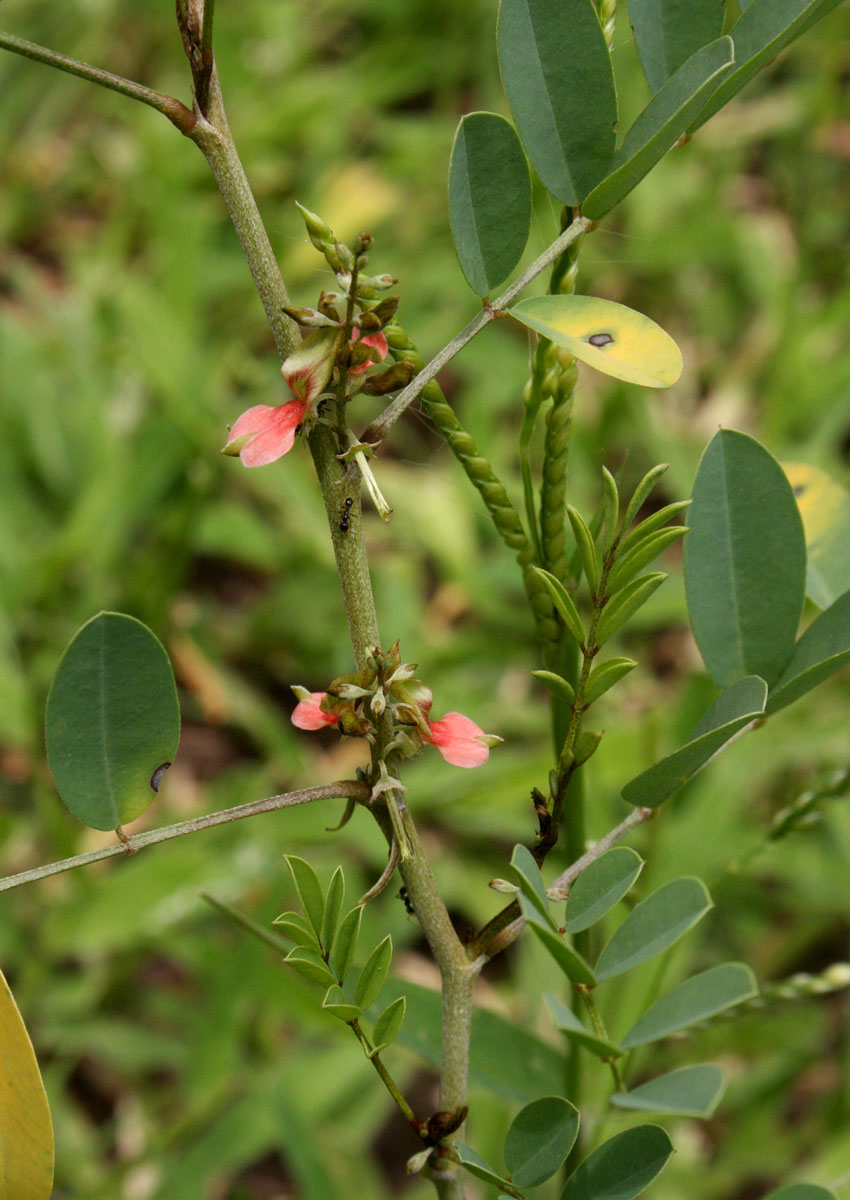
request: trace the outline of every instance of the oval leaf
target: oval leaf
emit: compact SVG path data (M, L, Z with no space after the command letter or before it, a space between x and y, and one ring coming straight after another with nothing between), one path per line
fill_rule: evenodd
M587 986L595 986L596 980L594 973L586 961L559 933L543 922L536 909L523 894L520 898L520 905L528 926L543 945L555 961L559 968L572 983Z
M382 990L386 980L392 956L392 944L391 935L387 935L374 949L361 971L354 992L354 1000L357 1005L365 1010L376 1000Z
M703 454L697 473L689 515L690 531L685 540L684 563L687 604L696 641L708 670L719 686L727 687L745 675L758 675L772 685L781 675L791 656L803 606L806 569L806 550L802 524L791 486L778 463L758 441L738 431L720 430Z
M513 1184L520 1188L537 1186L553 1175L568 1156L577 1136L580 1118L578 1110L565 1099L553 1096L534 1101L519 1112L508 1130L504 1150L505 1163Z
M498 1174L485 1160L469 1147L456 1141L453 1146L457 1152L459 1162L469 1173L480 1179L497 1186L510 1185L508 1181Z
M667 573L660 572L641 576L633 580L622 589L607 600L598 624L596 640L598 646L602 645L634 615L668 577Z
M615 1059L622 1055L622 1050L614 1043L597 1035L587 1028L574 1013L555 997L547 993L544 998L551 1012L557 1029L571 1041L583 1047L604 1061Z
M628 12L642 66L651 90L655 93L697 51L720 36L723 27L725 0L702 0L697 4L683 3L679 0L629 0Z
M373 1042L376 1052L390 1044L398 1037L404 1021L406 1010L406 997L401 996L387 1006L375 1022L373 1030Z
M803 523L807 552L806 594L819 608L826 609L850 588L850 494L825 472L805 464L783 463L783 468L793 490Z
M726 1079L724 1071L714 1064L703 1064L683 1068L645 1083L625 1093L615 1093L610 1100L618 1108L701 1118L707 1118L712 1115L725 1089Z
M549 904L543 879L539 868L530 851L521 844L517 844L513 851L510 865L524 895L534 907L540 917L554 929L554 923L549 911Z
M339 928L330 957L331 964L335 975L338 980L343 981L347 976L351 968L355 956L363 909L363 905L358 905L347 914Z
M328 987L336 982L332 973L318 952L308 947L297 946L285 956L284 961L305 977Z
M531 568L545 585L559 614L570 633L580 645L584 643L585 635L580 616L572 598L561 582L555 576L539 567Z
M608 579L608 588L611 594L623 586L640 571L663 552L668 547L686 534L688 527L677 526L654 531L639 541L635 542L627 552L619 555Z
M585 704L591 704L634 669L637 665L637 661L624 657L616 657L600 663L592 669L584 689L584 698Z
M51 1200L54 1163L54 1146L52 1124L46 1095L30 1039L5 979L0 972L0 1121L0 1194L4 1200Z
M322 1002L322 1008L338 1019L346 1023L359 1019L363 1011L357 1006L350 1003L341 988L333 984L328 990Z
M313 930L308 921L301 914L294 912L285 912L273 920L272 924L279 928L281 934L298 945L307 946L319 951L319 943Z
M321 937L325 908L324 893L320 882L314 870L306 860L296 856L284 856L293 878L297 893L305 914L317 937Z
M609 851L588 866L578 877L570 892L566 908L565 929L571 933L579 932L588 928L610 911L629 890L639 875L644 862L635 851L626 847L618 847Z
M175 683L167 654L155 635L134 617L103 611L81 627L66 649L48 695L46 719L47 758L54 781L63 803L79 820L98 830L111 830L138 817L155 798L163 771L175 758L180 732L180 717Z
M768 688L762 679L754 676L740 680L720 696L709 709L686 744L627 783L621 793L624 799L632 805L655 808L692 777L742 728L764 714Z
M617 929L602 952L595 968L596 977L600 981L616 976L653 957L674 943L699 921L712 908L712 901L702 881L694 877L682 877L667 884L655 891L637 906Z
M788 665L770 692L766 709L767 714L777 712L819 684L850 660L850 590L816 618L796 644Z
M729 963L708 970L685 981L650 1007L626 1035L621 1042L624 1049L654 1041L694 1025L757 994L758 988L752 971L745 964Z
M344 899L345 889L344 877L341 867L337 867L332 876L325 899L324 912L321 930L321 943L327 953L331 950L335 939L340 913Z
M666 1132L657 1125L641 1125L620 1133L602 1144L581 1164L567 1182L560 1200L632 1200L660 1173L674 1149Z
M614 149L617 105L611 60L592 0L501 0L498 24L498 52L503 83L522 144L545 186L565 205L577 206L604 175Z
M682 370L682 358L678 346L663 329L641 313L612 301L586 295L543 295L521 301L510 309L511 314L524 324L571 352L573 356L605 374L646 387L665 388L676 382Z
M452 232L462 271L471 288L482 297L507 277L520 259L528 238L531 215L531 183L525 156L513 126L504 118L494 113L478 112L464 116L458 126L452 151L449 178L449 209Z

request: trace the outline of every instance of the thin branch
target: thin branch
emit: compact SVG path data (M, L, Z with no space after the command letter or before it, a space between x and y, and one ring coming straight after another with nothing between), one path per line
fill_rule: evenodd
M149 105L164 115L184 134L190 134L196 123L196 116L177 99L155 91L125 78L4 32L0 32L0 49L5 49L44 64L79 77Z
M573 242L594 227L594 222L580 216L519 276L501 296L486 305L461 332L447 344L399 394L396 398L362 435L361 441L373 443L379 442L409 406L447 363L492 320L505 311L511 303L530 282L556 259Z
M584 870L639 825L655 817L657 810L644 807L640 807L635 809L621 822L592 846L577 860L563 871L549 886L555 888L569 888Z
M128 838L126 843L119 843L0 879L0 891L4 891L107 858L126 855L154 844L259 814L323 799L346 798L367 802L369 797L369 787L357 780L345 780L257 800L235 807L138 834Z
M387 864L379 879L359 898L358 905L362 905L373 899L383 892L389 884L400 860L397 838L393 834L391 842L389 856Z

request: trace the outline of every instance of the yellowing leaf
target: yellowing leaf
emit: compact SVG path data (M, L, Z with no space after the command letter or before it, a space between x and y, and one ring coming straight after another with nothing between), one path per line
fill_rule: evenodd
M596 297L576 295L545 295L521 301L509 311L514 317L555 343L567 349L578 359L611 376L646 387L668 387L677 381L682 369L681 351L671 337L649 318L623 305Z
M47 1099L30 1039L5 979L0 972L0 1200L49 1200L52 1192L54 1157L53 1132Z
M850 494L825 472L806 464L798 463L782 463L783 469L792 487L803 522L807 551L806 593L820 608L827 609L841 595L850 588Z

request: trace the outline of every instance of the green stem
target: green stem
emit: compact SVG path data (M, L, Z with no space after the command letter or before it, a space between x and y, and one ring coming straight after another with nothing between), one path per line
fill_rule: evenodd
M415 1131L419 1134L420 1124L409 1104L381 1060L379 1053L373 1050L358 1020L348 1022L364 1049L367 1057L372 1064L387 1090L404 1117Z

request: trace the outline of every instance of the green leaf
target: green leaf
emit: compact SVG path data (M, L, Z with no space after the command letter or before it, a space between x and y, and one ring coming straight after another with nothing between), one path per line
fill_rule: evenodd
M605 1142L583 1161L568 1181L562 1193L561 1200L633 1200L660 1172L674 1150L666 1131L656 1125L640 1125L616 1135Z
M54 1138L48 1101L30 1038L5 978L0 972L0 1108L0 1197L4 1200L51 1200L54 1172Z
M729 101L750 79L786 45L834 8L841 0L752 0L730 31L735 46L736 68L720 85L691 127L692 131L698 128Z
M764 713L767 696L767 687L763 680L754 675L740 680L718 697L698 725L686 744L627 783L620 793L627 802L636 806L655 808L692 777L741 729Z
M554 923L549 911L549 904L543 879L539 868L530 851L524 845L518 844L513 849L510 865L523 893L546 923L554 929Z
M719 37L723 29L725 0L701 0L695 4L688 0L629 0L629 17L643 68L651 90L655 93L700 49Z
M651 533L688 508L691 503L690 499L684 501L676 502L665 506L649 516L630 532L621 538L617 548L617 556L620 557L628 554L632 547Z
M850 660L850 590L812 622L795 645L790 661L770 692L766 709L767 714L775 713L818 685Z
M536 1187L554 1174L570 1153L577 1136L580 1118L578 1110L566 1100L552 1095L534 1101L519 1112L511 1124L505 1140L504 1157L507 1170L513 1184L520 1188Z
M163 771L175 758L180 732L180 717L175 683L167 654L155 635L134 617L104 611L83 625L66 648L49 692L46 716L47 757L54 783L64 804L81 822L100 830L111 830L138 817L155 798Z
M558 674L545 670L537 670L532 672L533 676L545 684L553 694L561 697L569 704L573 704L575 699L575 693L571 684Z
M379 1051L396 1040L401 1030L406 1015L406 996L401 996L390 1003L383 1011L374 1023L372 1040L375 1048L375 1052Z
M600 532L600 543L603 553L607 553L612 544L619 520L619 496L617 483L614 477L604 465L602 468L603 486L602 518Z
M329 987L322 1003L322 1008L346 1024L359 1018L362 1014L361 1008L348 1000L340 987L335 984Z
M557 932L543 922L536 909L525 895L520 895L520 905L528 927L541 942L561 970L571 983L589 986L595 985L596 979L593 971L583 957Z
M330 957L331 966L337 979L343 981L347 976L352 966L356 951L362 917L363 905L357 905L347 914L339 928Z
M763 1200L836 1200L835 1194L831 1191L818 1185L804 1184L788 1185L770 1194Z
M287 953L284 961L305 977L311 980L328 986L336 983L333 974L318 952L308 947L297 946Z
M673 1033L688 1028L756 995L758 990L754 975L747 965L739 963L728 963L708 970L685 981L649 1008L622 1040L623 1049L656 1041Z
M547 992L543 997L551 1012L557 1029L571 1041L583 1047L604 1061L620 1057L623 1052L615 1043L601 1037L587 1028L573 1012L558 999Z
M615 932L601 954L595 968L596 979L601 981L621 974L653 957L677 941L711 909L712 902L705 885L696 877L683 877L672 881L652 893L633 910Z
M485 1160L469 1147L462 1143L455 1141L454 1146L460 1163L470 1174L486 1182L497 1186L510 1185L509 1181L500 1176Z
M571 888L566 908L565 929L571 933L583 931L598 921L626 895L642 870L643 861L635 851L626 847L617 847L607 852L588 866L579 876Z
M597 626L596 642L599 647L611 638L651 596L664 581L669 577L667 573L661 572L640 576L608 599Z
M626 1093L614 1093L610 1102L618 1108L700 1118L707 1118L712 1115L725 1089L726 1079L724 1071L714 1064L702 1064L683 1068L644 1083Z
M501 0L498 24L498 50L502 80L522 144L545 186L565 205L576 207L603 176L615 145L615 129L618 115L614 79L606 42L592 0Z
M324 919L325 902L322 886L315 872L308 862L298 856L284 856L292 876L298 896L305 913L318 939L320 938Z
M281 934L297 944L319 950L319 942L310 924L301 914L294 912L285 912L273 920L272 924L278 928Z
M598 587L599 577L599 560L593 538L587 525L580 513L571 505L567 504L567 512L576 542L580 551L586 577L592 592L595 593Z
M664 388L676 382L682 370L682 358L678 346L663 329L643 314L615 302L592 296L569 294L546 294L521 301L509 310L512 316L556 344L565 348L577 358L605 374L645 387Z
M321 943L327 953L332 949L345 893L345 882L341 867L337 867L332 876L326 896L321 933Z
M591 704L637 666L637 661L624 657L614 657L600 663L592 669L587 681L584 692L584 699L586 704Z
M746 675L759 675L771 686L781 675L791 655L804 601L806 554L802 522L791 487L779 464L755 439L730 429L718 431L702 456L695 481L684 555L686 597L694 634L706 666L718 685L724 688Z
M791 484L803 523L807 552L806 594L820 609L826 609L850 588L850 494L825 472L806 464L794 463L782 463L783 469Z
M463 116L458 126L452 150L449 178L449 208L452 232L462 271L471 288L482 297L508 276L522 256L528 238L531 214L531 183L526 159L513 125L495 113L477 112Z
M392 956L392 936L388 934L375 948L361 970L354 992L354 1002L365 1010L375 1001L383 989L387 976Z
M623 521L623 530L627 529L636 516L649 495L669 467L666 462L652 467L641 480L637 486L629 502Z
M688 531L687 527L677 526L670 528L665 528L652 532L632 545L628 552L618 555L614 566L609 575L608 582L609 593L614 593L628 582L667 548L685 535Z
M570 633L579 645L584 644L585 635L580 616L573 600L560 581L553 575L539 567L532 568L545 584L555 606Z
M629 193L676 143L716 90L717 86L734 68L734 47L731 37L722 37L694 53L661 88L635 120L610 162L606 175L587 197L582 206L583 215L597 220L607 213ZM687 7L689 16L701 11L702 3Z

